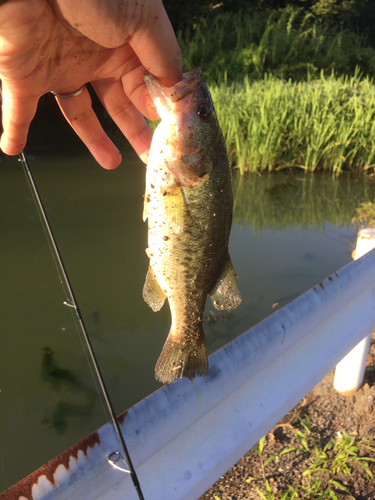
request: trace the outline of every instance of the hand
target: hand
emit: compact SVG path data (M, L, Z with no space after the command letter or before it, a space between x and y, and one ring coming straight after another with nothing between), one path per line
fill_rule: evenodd
M39 98L50 90L60 94L72 94L89 81L108 112L142 159L146 162L152 134L144 118L157 119L158 115L143 81L143 74L146 68L165 85L171 86L182 79L180 51L167 15L160 0L9 0L0 7L0 77L2 81L3 107L3 134L0 141L0 147L7 155L17 155L25 146L30 123L35 114ZM65 117L99 163L106 169L116 168L121 161L120 153L104 132L92 108L89 94L86 88L79 96L66 99L56 98Z

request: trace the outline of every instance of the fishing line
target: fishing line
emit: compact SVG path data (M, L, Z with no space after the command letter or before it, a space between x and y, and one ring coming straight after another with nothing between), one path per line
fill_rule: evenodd
M25 154L22 151L19 155L19 160L22 164L26 172L30 188L42 219L43 224L58 271L59 277L65 293L69 296L63 303L76 311L76 319L79 324L97 376L102 392L123 452L125 458L125 462L130 471L123 470L130 473L134 487L140 500L144 500L139 481L126 446L124 438L117 419L95 354L71 285L56 242L37 188ZM109 463L114 463L114 459L108 458ZM115 454L112 453L109 457Z

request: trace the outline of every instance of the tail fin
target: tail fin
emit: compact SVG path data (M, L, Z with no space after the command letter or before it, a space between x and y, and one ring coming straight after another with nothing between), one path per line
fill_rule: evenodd
M180 378L185 377L191 380L197 376L206 376L208 373L208 363L204 333L201 325L199 325L200 329L196 334L192 335L190 331L188 335L176 335L171 329L158 360L155 369L155 376L157 380L163 383L168 384L175 381Z

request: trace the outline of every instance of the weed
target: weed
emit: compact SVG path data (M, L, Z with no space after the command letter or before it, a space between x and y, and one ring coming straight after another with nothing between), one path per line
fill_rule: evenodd
M300 441L301 447L284 450L284 454L291 451L307 451L310 455L310 459L311 463L308 469L303 473L303 477L306 476L310 477L318 472L321 472L328 476L334 476L341 472L347 475L351 475L349 465L354 462L361 466L371 479L375 480L372 473L365 462L375 462L375 459L368 457L363 457L359 456L360 448L364 448L370 451L375 451L369 444L371 440L364 438L357 442L355 437L349 435L344 432L338 434L338 439L334 442L332 438L327 442L323 448L319 445L310 437L311 431L311 422L307 415L304 420L298 416L300 422L304 429L304 432L299 430L293 429L292 431Z
M302 9L288 7L283 9L264 12L245 11L236 13L225 13L215 16L208 25L198 23L194 29L189 29L178 33L178 41L181 48L184 71L189 71L198 66L203 69L205 79L210 82L237 81L246 75L251 79L260 79L269 73L280 78L298 80L317 77L321 70L328 74L334 69L337 74L353 74L356 66L360 66L362 73L375 76L375 52L367 46L365 38L351 32L333 29L332 25L315 18L310 14L304 14Z
M327 78L322 72L319 78L305 82L286 81L266 74L261 80L252 81L247 75L239 82L229 84L225 81L218 83L211 83L209 87L229 154L231 162L242 174L246 171L255 172L268 172L292 168L300 169L305 172L326 169L338 174L345 170L359 169L366 171L375 167L375 86L369 78L362 79L358 71L353 77L337 77L333 74Z
M362 74L375 77L375 51L364 44L364 39L351 33L335 32L327 25L309 15L303 16L299 9L288 8L268 13L230 13L216 16L207 28L200 27L178 34L185 71L202 66L204 79L209 86L232 163L242 174L246 171L261 172L295 168L305 171L327 169L338 175L344 170L375 168L375 86L370 78L363 78Z
M367 451L375 452L374 448L370 445L374 439L364 438L359 440L343 432L338 434L337 440L330 439L324 446L314 440L311 430L311 422L307 415L304 419L298 417L302 429L292 429L292 433L296 436L300 446L287 448L277 455L272 455L265 459L264 448L265 436L259 441L258 448L254 448L255 453L259 456L261 474L261 478L250 477L246 481L250 483L256 481L262 481L262 491L257 487L258 496L263 500L273 500L277 498L271 487L265 472L266 465L272 461L278 462L281 456L293 452L307 454L308 468L302 473L301 484L295 485L289 485L279 500L290 500L302 498L306 500L319 500L328 499L337 500L336 491L343 492L351 498L355 498L346 486L336 479L337 474L341 472L347 475L351 475L350 466L355 463L363 468L371 480L375 480L368 466L368 462L375 462L375 459L360 454Z
M263 459L263 455L265 440L265 435L260 440L258 444L258 448L254 448L255 453L259 456L260 465L262 477L261 482L262 480L265 490L263 494L257 487L257 491L260 497L264 500L274 500L275 498L274 492L273 492L268 480L267 481L265 470L267 464L273 460L278 461L278 455L273 455L269 456L266 460ZM256 481L260 480L259 478L251 477L246 480L246 482Z
M356 216L352 220L352 222L359 222L362 227L375 227L375 202L364 202L359 205L356 209Z
M343 432L334 444L331 439L326 445L322 451L314 446L314 454L310 468L310 472L320 471L327 475L335 475L342 471L346 476L351 474L349 466L354 462L361 466L371 479L375 480L372 473L365 462L375 462L373 458L359 456L360 448L365 448L374 452L374 449L369 446L369 439L363 439L356 443L354 436L350 436Z
M259 81L251 82L247 76L242 82L229 85L225 83L210 85L210 90L232 163L239 169L242 175L245 171L260 172L296 168L306 171L313 171L318 168L331 170L335 174L355 168L365 170L375 167L375 85L369 79L361 79L359 75L337 78L333 75L328 78L321 74L320 78L312 81L295 83L268 76Z

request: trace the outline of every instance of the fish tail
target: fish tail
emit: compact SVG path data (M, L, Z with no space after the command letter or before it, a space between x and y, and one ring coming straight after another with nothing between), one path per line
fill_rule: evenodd
M155 378L166 385L180 378L185 377L191 379L208 375L208 362L203 328L200 323L198 332L189 331L182 335L178 335L171 329L158 360L155 369Z

